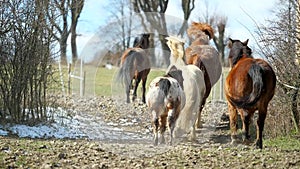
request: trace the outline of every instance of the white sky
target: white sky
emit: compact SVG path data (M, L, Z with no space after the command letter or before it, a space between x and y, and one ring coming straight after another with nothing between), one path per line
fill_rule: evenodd
M255 23L251 20L254 19L257 24L263 24L267 18L271 19L272 15L271 10L272 10L278 1L279 0L245 0L241 1L235 0L196 0L195 10L193 10L189 21L199 21L199 17L205 13L206 7L205 3L209 2L208 3L208 9L214 13L227 16L228 17L227 30L227 35L234 39L238 39L243 40L249 39L250 46L254 44L254 40L252 36L247 29L254 33L255 29ZM78 36L78 51L79 56L84 46L92 37L98 30L99 27L105 25L109 19L110 14L110 10L107 5L110 0L86 0L78 25L77 32L82 36ZM183 19L183 13L181 7L181 0L170 0L169 3L166 14L172 16L177 17ZM248 16L249 14L251 18Z

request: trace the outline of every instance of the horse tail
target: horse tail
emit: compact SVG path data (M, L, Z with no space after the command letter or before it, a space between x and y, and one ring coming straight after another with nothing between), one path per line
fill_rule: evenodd
M159 89L163 91L165 96L168 96L169 91L171 86L171 82L167 79L163 78L158 82L159 84Z
M135 57L136 59L135 53L137 52L132 50L128 52L124 62L123 63L120 68L117 75L117 81L121 82L122 84L127 86L128 85L130 84L133 77L131 77L134 73Z
M252 80L252 90L250 94L239 101L233 101L238 107L245 108L249 108L255 105L258 100L259 100L262 93L263 87L264 86L263 79L263 68L258 64L253 64L250 68L248 72L248 74Z

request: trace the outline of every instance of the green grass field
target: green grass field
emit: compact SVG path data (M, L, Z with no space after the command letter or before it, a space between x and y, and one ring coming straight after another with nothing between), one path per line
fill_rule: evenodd
M124 87L117 84L118 83L114 80L117 73L118 69L117 67L112 67L112 69L108 69L104 67L98 67L91 65L85 65L84 67L85 81L84 96L111 96L116 94L120 94L120 92L125 93L123 89ZM220 77L224 80L220 79L218 83L216 84L212 90L208 100L224 100L223 84L225 80L228 73L228 67L223 70L223 76ZM164 75L165 71L164 69L152 68L148 76L147 85L147 90L150 82L156 77L159 76ZM80 95L80 80L75 78L71 78L71 85L70 85L72 93L76 95ZM67 67L66 66L62 68L63 72L63 76L65 87L65 91L68 91L67 85L68 83ZM72 73L73 75L80 76L80 69L76 67ZM141 82L138 91L138 97L142 96L141 95ZM120 88L120 90L116 90L116 88ZM57 88L60 90L62 88ZM59 78L59 76L56 77Z
M97 67L90 65L88 65L84 67L85 77L85 95L106 96L110 96L114 94L112 90L114 89L112 88L119 86L115 80L114 80L118 70L118 68L114 67L112 69L108 69L103 67ZM146 87L148 88L149 84L155 77L163 75L166 71L162 69L151 69L151 70L148 76L147 85ZM71 81L72 92L75 94L80 94L80 80L78 79L72 78ZM140 94L141 82L138 90L138 94L140 97ZM78 76L80 75L79 70L74 69L77 71L75 71L77 75Z

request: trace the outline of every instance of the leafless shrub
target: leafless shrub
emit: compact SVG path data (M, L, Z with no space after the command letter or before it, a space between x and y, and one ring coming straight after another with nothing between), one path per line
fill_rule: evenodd
M277 76L277 90L275 96L269 106L269 116L266 125L266 132L269 132L269 135L274 136L290 134L292 131L298 133L299 125L299 104L300 72L300 67L298 62L300 57L299 52L300 48L299 47L299 6L298 1L288 0L290 1L281 1L274 12L277 16L275 20L270 20L266 22L266 25L259 26L257 31L258 39L261 45L261 52L272 65Z
M44 14L46 9L46 1L9 1L5 0L0 2L1 9L0 10L0 40L0 97L0 117L3 122L24 123L40 122L47 118L46 110L47 106L46 97L47 86L51 75L51 63L52 59L51 55L52 33L48 26L48 22Z

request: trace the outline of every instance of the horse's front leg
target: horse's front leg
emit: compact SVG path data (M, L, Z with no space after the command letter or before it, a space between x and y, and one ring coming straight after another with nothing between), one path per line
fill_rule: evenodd
M230 120L230 124L231 136L231 144L235 144L237 141L237 114L238 116L236 108L228 102L228 108Z
M265 110L259 110L259 116L256 123L256 133L257 131L256 136L257 134L255 145L256 143L256 147L262 149L263 145L262 140L262 135L264 127L264 124L267 112L267 109L263 109Z

